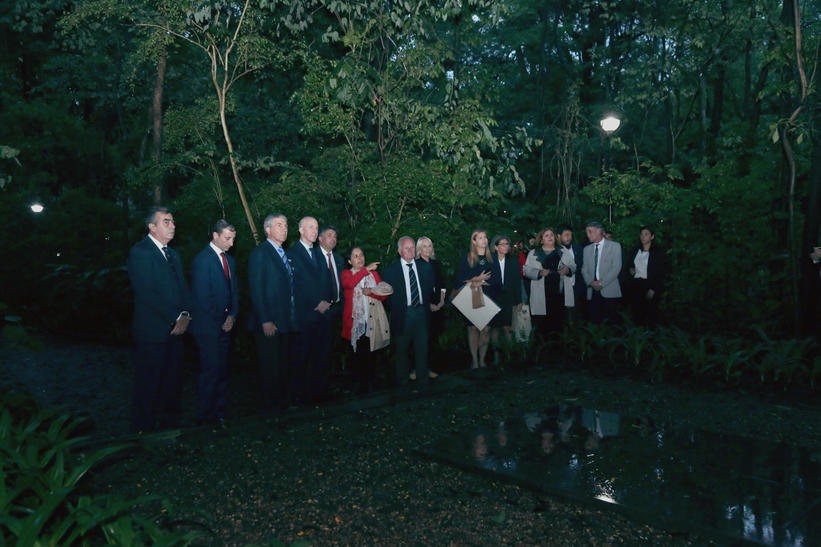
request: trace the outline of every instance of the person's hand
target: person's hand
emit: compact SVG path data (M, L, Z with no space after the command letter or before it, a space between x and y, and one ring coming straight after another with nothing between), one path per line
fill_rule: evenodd
M821 246L817 247L814 247L813 251L810 253L810 257L813 262L817 262L821 261Z
M266 337L271 337L275 335L277 328L273 322L266 322L262 324L263 332Z
M170 334L175 336L182 335L186 331L191 319L190 320L190 316L183 316L179 317L170 333Z
M440 291L440 298L438 306L440 310L444 305L445 303L445 291L444 289Z
M363 288L362 291L363 294L367 296L370 296L372 293L373 292L371 288Z
M632 268L629 268L629 272L631 276L635 276L636 270L634 267L630 267Z
M570 269L565 265L560 265L558 270L561 275L568 276L570 275Z
M372 262L366 266L366 268L368 271L372 271L376 270L380 262Z
M595 280L589 284L595 290L600 291L602 288L602 284L600 280Z
M431 312L435 312L442 308L441 304L439 305L433 304L429 304Z
M483 271L482 273L474 277L469 280L471 287L474 290L484 285L487 285L486 281L491 277L491 271Z
M653 299L655 292L653 289L648 289L646 295L646 299L649 300Z
M315 307L315 311L317 311L322 314L323 314L331 307L330 303L324 300L323 300Z
M230 332L232 329L234 325L234 317L229 315L226 319L221 328L225 332Z
M548 269L541 269L539 273L539 277L546 277L550 272L550 270Z

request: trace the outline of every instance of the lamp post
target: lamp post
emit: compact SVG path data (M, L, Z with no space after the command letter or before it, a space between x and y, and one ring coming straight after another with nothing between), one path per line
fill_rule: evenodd
M612 115L608 115L600 120L599 124L605 137L609 138L615 131L617 131L621 124L621 120L619 118ZM605 164L602 169L606 169L609 158L609 141L608 143L608 147L605 153ZM609 223L612 224L612 197L609 204Z

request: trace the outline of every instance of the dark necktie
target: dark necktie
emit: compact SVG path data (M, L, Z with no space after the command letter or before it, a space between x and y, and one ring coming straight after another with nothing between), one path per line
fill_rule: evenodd
M223 268L226 279L229 283L230 285L230 273L226 257L224 252L221 252L220 255Z
M293 285L293 273L292 268L289 261L286 256L284 250L280 247L275 247L288 272L291 283Z
M164 255L173 273L176 274L176 268L170 252L170 250L167 246L163 246L162 249Z
M419 292L416 275L413 268L413 263L407 265L409 272L409 278L411 297L411 306L418 306L420 303Z
M166 245L162 247L163 254L164 254L178 289L180 289L180 281L175 262L172 257L170 250Z
M331 282L333 289L333 302L337 301L339 297L339 289L337 285L336 277L334 274L334 270L332 262L332 253L327 251L327 255L329 274L331 278Z
M594 280L598 280L598 274L597 270L599 254L599 247L600 243L596 243L595 245L594 256Z

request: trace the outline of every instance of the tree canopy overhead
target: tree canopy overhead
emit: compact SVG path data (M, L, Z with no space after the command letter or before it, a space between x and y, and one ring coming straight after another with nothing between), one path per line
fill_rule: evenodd
M781 332L797 330L808 272L800 270L812 245L818 245L821 204L821 114L817 89L821 12L818 0L797 1L434 0L394 1L289 0L233 2L78 0L11 0L0 7L2 85L0 89L0 190L3 209L13 218L29 214L22 206L35 197L46 202L46 214L7 230L3 248L37 257L36 277L44 279L67 264L85 272L118 266L140 229L139 213L154 201L171 202L180 223L176 243L184 251L198 247L215 218L227 216L240 228L237 253L249 252L264 214L279 209L295 220L306 213L337 226L342 243L366 244L387 258L399 234L429 235L448 266L466 247L471 228L480 225L521 238L545 225L569 222L580 228L585 219L605 220L624 245L631 248L639 225L652 224L674 264L673 288L666 302L673 317L688 309L694 328L731 327L744 321ZM87 233L56 224L67 217L101 225ZM616 133L604 134L597 122L609 113L623 121ZM7 263L1 273L11 287L24 285ZM8 303L24 306L22 290ZM91 248L80 256L64 249Z

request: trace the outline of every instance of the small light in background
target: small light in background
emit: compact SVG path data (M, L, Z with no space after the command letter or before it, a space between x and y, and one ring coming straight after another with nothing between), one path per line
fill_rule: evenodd
M30 207L31 211L37 214L42 213L44 210L44 206L40 203L38 202L34 202L36 203L32 203Z

